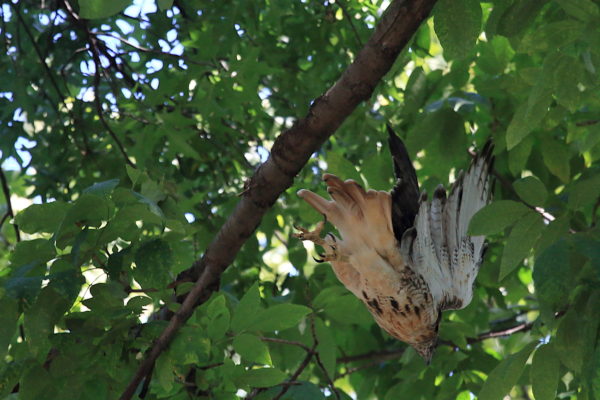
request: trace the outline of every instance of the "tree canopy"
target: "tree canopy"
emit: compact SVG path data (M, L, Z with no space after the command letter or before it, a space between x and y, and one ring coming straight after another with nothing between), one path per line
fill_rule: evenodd
M600 3L596 0L437 0L236 1L48 0L40 2L9 0L1 3L0 170L0 399L238 399L503 399L600 398L600 96ZM495 143L494 200L471 220L470 233L487 236L489 247L476 282L473 301L466 309L445 313L440 329L441 341L429 367L412 349L381 331L360 301L340 284L328 265L312 261L318 251L293 238L294 224L309 226L322 218L295 195L303 187L324 195L321 174L328 172L378 190L390 190L394 181L385 125L390 124L405 141L424 191L431 193L439 183L449 186L490 136Z

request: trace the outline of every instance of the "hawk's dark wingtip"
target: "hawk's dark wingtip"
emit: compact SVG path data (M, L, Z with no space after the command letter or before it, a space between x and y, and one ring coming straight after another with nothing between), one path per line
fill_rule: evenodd
M387 126L389 147L392 158L395 175L397 180L395 185L391 192L392 200L392 222L394 233L398 241L400 241L404 232L408 229L413 226L416 215L419 207L419 188L416 173L404 144L388 123Z

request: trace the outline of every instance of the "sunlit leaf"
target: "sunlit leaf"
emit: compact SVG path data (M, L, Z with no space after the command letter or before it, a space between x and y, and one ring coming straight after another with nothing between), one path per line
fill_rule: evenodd
M516 353L509 356L502 361L491 371L480 392L477 399L484 400L501 400L518 381L525 367L525 364L531 353L537 344L536 342L532 342Z
M525 214L533 212L530 209L521 203L509 200L500 200L492 203L479 210L473 217L470 223L469 229L469 233L473 235L487 235L501 232L507 227L511 226Z

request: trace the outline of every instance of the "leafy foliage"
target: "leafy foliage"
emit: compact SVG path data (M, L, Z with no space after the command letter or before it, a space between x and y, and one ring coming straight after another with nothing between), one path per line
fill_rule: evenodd
M372 98L359 107L309 161L290 189L278 199L231 265L157 361L152 374L136 392L144 398L287 399L360 398L504 398L600 398L600 345L598 338L600 299L600 232L597 224L600 200L600 85L600 3L592 0L495 0L490 2L439 0L431 18L424 22ZM193 284L180 277L203 253L235 205L247 179L268 155L275 137L306 113L311 103L336 80L366 42L385 2L158 1L156 6L148 2L86 0L6 3L0 7L3 84L0 94L0 142L2 187L0 239L0 398L118 398L135 371ZM470 228L474 235L488 235L489 248L477 280L474 299L467 308L447 314L441 324L441 342L431 365L426 367L414 352L379 329L359 301L340 285L328 265L314 263L302 244L291 236L294 222L305 226L321 219L294 195L300 187L323 192L320 175L327 171L387 191L393 184L384 126L388 121L406 141L425 191L450 182L469 164L468 148L480 148L490 135L496 144L494 202L475 215Z

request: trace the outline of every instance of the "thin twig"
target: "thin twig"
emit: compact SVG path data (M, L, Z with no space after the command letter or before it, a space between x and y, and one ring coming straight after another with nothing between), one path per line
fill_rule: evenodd
M307 353L305 357L299 366L287 382L295 382L300 375L308 365L311 359L315 353L316 343L311 350L311 351ZM282 398L289 389L291 387L288 385L284 385L281 390L272 400L278 400Z
M589 120L585 121L581 121L574 124L579 127L588 126L594 125L600 123L600 120Z
M214 69L219 67L211 63L198 61L193 60L188 57L181 55L165 52L160 50L143 47L131 42L126 39L114 34L105 32L90 32L90 34L97 36L107 36L115 39L126 45L131 47L137 51L146 53L150 53L180 59L191 64L200 65L210 67Z
M313 350L310 348L302 343L297 341L293 341L285 339L269 337L262 337L262 336L258 338L263 341L268 342L283 344L291 345L296 346L301 348L307 352L311 352Z
M318 365L324 374L329 386L331 392L335 395L336 399L340 400L339 394L336 389L333 381L329 375L321 359L318 351L315 352L315 357ZM313 347L316 349L319 343L317 338L315 325L314 320L314 314L311 314L310 321L311 328L311 332L313 337L314 343Z
M354 36L359 47L363 47L363 44L357 29L356 28L353 22L352 16L351 16L347 10L344 3L342 2L346 0L337 0L336 3L340 8L341 9L344 16L345 16L349 23L354 34Z
M378 360L378 362L388 361L399 357L405 352L405 347L400 349L387 351L375 351L357 355L340 357L337 360L338 363L345 363L366 360Z
M136 166L129 157L123 145L118 138L116 134L105 119L100 98L100 92L99 88L100 82L100 77L103 70L100 59L98 47L96 42L96 38L88 31L90 47L95 67L94 82L93 84L94 88L94 101L97 114L102 124L112 138L127 164L136 169Z
M3 170L0 167L0 179L3 191L7 206L7 211L5 215L2 219L0 223L0 227L1 227L9 215L13 220L12 224L15 232L16 241L19 242L21 241L20 232L18 226L14 220L14 216L15 217L11 202L11 197L9 185Z
M533 326L533 322L526 322L513 327L502 330L495 331L491 331L480 334L475 338L467 338L467 343L470 344L480 342L488 339L509 336L516 333L525 332L531 330Z

